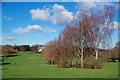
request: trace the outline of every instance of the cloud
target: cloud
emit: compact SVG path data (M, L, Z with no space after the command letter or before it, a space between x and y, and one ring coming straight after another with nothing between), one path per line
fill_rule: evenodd
M82 5L83 8L87 8L88 9L93 8L97 8L98 4L95 2L84 2Z
M0 38L0 43L2 43L2 38Z
M110 7L108 6L114 6L115 9L119 8L118 7L118 5L113 4L115 3L109 2L97 2L93 1L95 2L89 2L77 3L77 7L80 9L84 9L83 8L87 10L93 9L98 10L103 10L105 7L106 6Z
M52 20L54 24L64 24L69 23L73 21L74 17L72 12L70 12L64 8L64 6L56 4L54 4L53 7L53 13Z
M37 25L28 25L28 26L24 28L22 27L17 28L13 30L14 33L23 34L23 33L36 32L57 32L55 30L46 28L42 28L41 26Z
M44 10L36 9L32 9L31 11L30 9L30 13L31 15L33 20L39 19L40 20L49 20L50 16L49 14L49 10Z
M76 14L74 14L66 9L63 5L55 4L51 5L47 6L48 5L43 6L43 9L34 9L30 10L30 13L33 20L41 20L48 21L54 24L58 24L62 25L60 24L64 25L68 24L77 19L78 15L78 11L77 10ZM113 4L115 3L107 2L103 2L99 3L100 0L92 2L89 2L77 3L78 10L83 9L83 8L87 10L89 10L93 9L103 11L104 7L106 6L110 7L108 6L115 6L116 10L117 9L117 5ZM84 0L87 1L89 0Z
M4 19L12 21L10 20L13 20L13 18L7 16L3 16Z
M119 28L120 22L118 22L114 21L113 23L114 27L113 25L114 30L120 30L120 26Z
M54 3L53 8L55 11L65 10L64 6L62 5L55 4Z
M33 20L38 20L36 19L40 20L44 20L52 22L54 24L66 24L72 22L74 18L73 13L68 11L68 9L67 11L63 5L61 5L55 4L50 7L52 8L48 8L46 5L43 9L34 9L30 10L30 13Z
M52 29L46 28L44 28L43 31L48 32L55 32L57 31Z
M5 36L7 37L2 37L4 38L0 39L0 41L5 41L3 40L8 41L14 41L14 37L10 36Z

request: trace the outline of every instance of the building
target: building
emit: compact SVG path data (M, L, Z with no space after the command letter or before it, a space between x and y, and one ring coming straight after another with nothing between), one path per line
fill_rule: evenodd
M39 46L38 48L38 52L41 53L41 51L46 47L42 46Z

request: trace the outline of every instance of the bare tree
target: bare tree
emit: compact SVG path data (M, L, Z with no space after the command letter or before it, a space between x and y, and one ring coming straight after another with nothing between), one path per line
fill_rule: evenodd
M98 13L93 13L91 16L92 21L91 22L93 29L94 36L93 39L93 45L95 50L96 56L95 57L97 61L98 58L98 50L100 46L101 43L105 43L102 45L108 46L106 44L108 43L109 45L111 40L111 36L113 29L114 24L113 23L114 11L114 7L110 6L105 6L105 8L100 12L102 13L96 14Z
M89 11L88 13L86 10L81 10L80 17L80 19L79 20L75 22L74 26L66 26L64 30L61 33L58 39L57 39L53 41L49 42L44 50L45 51L44 54L45 59L49 61L47 62L53 63L51 64L55 63L61 67L69 67L77 64L80 65L81 68L84 68L84 63L85 55L86 55L85 51L87 52L89 52L85 50L89 50L93 53L94 52L95 54L95 58L92 60L96 59L97 62L98 58L98 54L99 48L101 43L105 43L109 44L110 42L111 35L113 30L113 23L114 12L114 8L110 6L111 7L105 6L105 8L99 12L101 12L101 13ZM74 61L75 60L77 61Z

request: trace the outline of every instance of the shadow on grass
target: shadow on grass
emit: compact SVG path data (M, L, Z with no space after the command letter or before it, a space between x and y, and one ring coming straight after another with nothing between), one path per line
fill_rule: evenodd
M1 63L1 65L8 65L12 63L3 63L5 62Z
M4 59L2 58L1 57L0 62L3 62Z
M6 57L11 57L20 56L17 54L10 54L2 56L3 58Z
M7 70L7 68L3 68L0 70Z
M12 64L10 63L4 62L4 59L12 57L19 56L18 54L9 54L7 55L3 55L1 59L0 60L0 66L7 65Z

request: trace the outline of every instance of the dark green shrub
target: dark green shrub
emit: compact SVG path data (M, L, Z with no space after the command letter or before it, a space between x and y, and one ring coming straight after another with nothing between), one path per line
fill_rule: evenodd
M16 45L13 47L19 51L30 51L30 46L28 45Z

